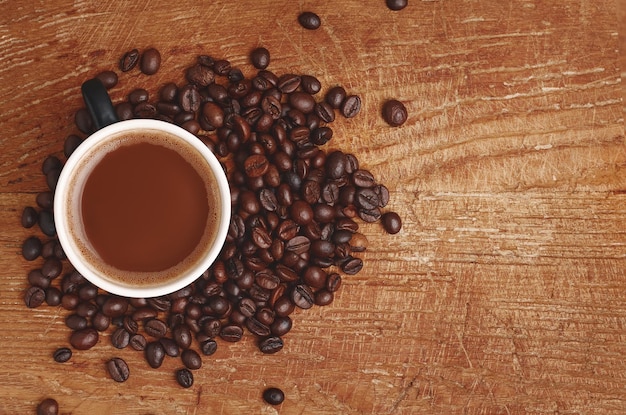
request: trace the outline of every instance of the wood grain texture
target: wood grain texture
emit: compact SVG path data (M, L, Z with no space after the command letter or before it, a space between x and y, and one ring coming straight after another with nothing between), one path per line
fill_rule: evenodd
M625 0L412 1L401 13L387 10L382 1L300 2L203 2L154 0L140 3L53 0L46 2L0 2L0 184L0 414L28 414L44 396L56 397L64 414L482 414L622 414L626 412L626 227L626 180L621 73L625 66L623 29ZM137 351L112 349L107 332L92 350L77 353L63 366L52 361L52 350L69 342L64 310L53 307L27 309L22 301L27 272L41 263L28 263L19 256L22 240L37 231L20 228L20 213L45 187L40 165L48 154L61 154L64 137L74 132L73 115L81 105L79 84L102 70L113 69L122 53L132 48L159 47L164 57L161 70L151 78L135 72L123 74L111 97L117 102L136 86L154 92L166 81L182 82L184 69L200 52L227 58L249 75L253 73L246 54L259 44L272 51L272 71L306 73L317 75L326 89L337 84L363 97L363 109L356 118L334 122L334 139L328 146L353 152L391 191L390 208L399 212L405 222L400 235L386 235L377 224L361 226L369 241L363 272L347 278L331 306L296 313L284 350L273 357L259 354L251 336L236 345L221 343L215 356L205 358L194 387L183 391L172 378L179 361L168 358L160 370L151 370ZM383 100L397 97L407 105L410 120L401 128L389 128L379 116ZM124 357L131 366L131 378L118 385L106 375L103 362L114 356ZM281 386L288 397L280 407L269 407L259 398L264 386ZM297 26L296 15L306 9L317 11L323 22L319 31L307 31Z

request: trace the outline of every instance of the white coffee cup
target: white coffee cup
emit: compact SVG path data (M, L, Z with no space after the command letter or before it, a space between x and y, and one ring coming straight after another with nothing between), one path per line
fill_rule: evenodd
M55 224L59 241L68 259L75 269L93 284L111 293L127 297L142 298L161 296L178 290L192 283L206 271L219 255L228 232L231 212L231 201L229 185L223 167L214 155L201 140L187 131L171 123L149 119L136 119L109 123L88 137L70 156L63 168L56 187L54 201ZM97 252L89 242L84 231L81 213L81 200L87 178L102 157L117 147L116 142L123 142L125 134L132 134L138 131L162 134L177 140L189 150L196 152L194 159L205 162L213 176L211 182L217 184L218 221L205 246L198 246L193 253L193 258L164 271L169 276L154 284L144 282L150 279L150 272L136 272L130 280L125 281L122 276L125 270L116 270L99 257ZM142 279L143 283L137 283L138 279Z

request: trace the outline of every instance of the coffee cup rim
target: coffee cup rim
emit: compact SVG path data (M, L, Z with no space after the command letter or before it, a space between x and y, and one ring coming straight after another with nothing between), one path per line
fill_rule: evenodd
M202 275L218 257L227 236L231 213L231 202L230 189L224 169L218 159L206 145L196 136L179 126L159 120L133 119L114 123L94 132L79 145L68 159L61 171L55 191L54 201L55 223L58 239L70 263L79 273L96 286L112 294L133 298L148 298L166 295L181 289L192 283ZM218 228L211 248L200 261L181 276L155 286L135 286L119 284L106 277L103 273L90 264L80 252L69 231L68 211L69 207L67 203L71 180L82 159L96 146L111 137L120 133L134 130L154 130L169 133L183 140L196 149L208 164L218 183L221 214Z

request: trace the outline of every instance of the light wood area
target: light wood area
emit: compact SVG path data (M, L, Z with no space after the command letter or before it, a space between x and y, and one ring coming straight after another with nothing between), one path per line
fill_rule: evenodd
M128 2L76 0L0 1L0 414L31 414L45 396L58 400L61 414L465 414L470 415L551 414L625 414L626 406L626 160L622 74L626 65L626 0L604 0L452 0L410 1L406 10L391 12L382 1L162 1ZM249 334L237 345L220 341L217 354L204 358L191 389L178 387L172 374L181 360L169 357L158 371L150 368L139 351L113 349L107 331L93 349L75 352L69 363L56 364L50 356L57 347L68 345L67 311L59 307L26 308L23 299L28 271L42 264L21 257L22 240L39 230L21 228L20 214L46 186L40 165L48 154L62 155L64 137L77 131L73 123L74 112L81 107L80 84L103 70L116 70L121 82L110 92L116 103L137 86L154 93L167 81L182 82L184 69L201 53L228 59L248 76L254 73L247 54L259 44L271 50L271 71L313 74L321 80L324 90L338 84L363 98L361 114L352 119L337 118L330 147L352 152L392 192L389 208L401 214L404 229L397 235L386 235L378 224L360 226L369 241L361 273L346 278L332 305L297 312L281 353L261 355ZM117 60L129 49L156 46L164 56L160 72L152 76L117 71ZM401 128L390 128L380 116L381 104L390 97L405 102L410 116ZM132 374L123 385L110 380L103 363L115 355L127 360ZM270 407L260 397L266 386L282 387L287 397L282 406ZM316 11L323 24L316 32L299 27L296 16L303 10Z

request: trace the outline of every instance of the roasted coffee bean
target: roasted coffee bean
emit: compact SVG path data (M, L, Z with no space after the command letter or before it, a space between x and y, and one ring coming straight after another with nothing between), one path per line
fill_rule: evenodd
M73 331L70 337L70 343L75 349L80 350L86 350L92 348L98 342L99 336L98 332L93 328L90 327L80 330Z
M81 108L75 112L74 123L81 132L88 135L92 133L94 129L93 121L89 113L86 108Z
M309 75L301 75L301 86L304 91L309 94L314 95L318 93L321 89L321 83L316 77Z
M74 330L80 330L84 329L88 327L88 322L86 318L77 314L71 314L66 317L65 322L66 326L71 329Z
M39 257L42 251L43 246L41 240L35 236L32 236L27 238L24 242L22 246L22 255L26 260L30 261L34 260Z
M36 198L36 202L39 207L50 210L53 206L54 194L50 191L45 191L37 194Z
M58 403L55 399L51 398L46 398L39 403L36 410L37 415L58 415L59 407Z
M191 84L188 84L181 88L178 95L178 102L183 111L191 113L197 112L200 107L202 103L202 98L196 86ZM188 121L190 119L187 119L182 122Z
M217 351L217 347L218 347L217 343L214 339L210 338L208 338L201 341L199 341L199 347L201 351L204 355L209 356L213 354Z
M379 202L378 195L373 188L358 188L355 193L355 204L363 209L370 210L378 208Z
M355 252L361 252L366 250L368 243L368 241L364 234L359 233L355 233L351 239L350 242L350 249Z
M100 312L96 312L92 317L91 322L92 327L98 331L102 332L107 330L111 323L111 318L107 316L106 316Z
M128 308L128 299L121 297L113 296L109 296L105 301L102 306L102 313L107 316L112 318L121 316L125 314Z
M315 30L319 28L321 24L321 20L319 16L314 13L309 11L305 11L298 16L298 21L303 28L310 30Z
M139 351L143 351L145 348L147 344L147 340L146 339L143 335L138 333L131 336L129 340L129 344L132 349Z
M259 177L263 175L268 171L269 167L269 162L265 156L260 154L255 154L250 156L245 160L244 165L245 172L248 177Z
M166 355L171 357L175 357L179 356L180 352L180 350L176 342L172 339L168 337L162 337L158 339L161 344L162 344L164 351Z
M263 398L268 404L273 405L280 405L284 400L284 392L278 388L272 387L266 389L263 393Z
M119 67L122 72L126 72L129 71L135 67L139 61L140 55L138 49L132 49L124 54L121 58L119 63Z
M157 318L153 318L145 321L144 326L144 331L149 335L156 338L160 338L166 335L167 331L167 324L163 321Z
M291 299L296 306L303 309L307 309L311 308L314 304L314 296L313 292L309 286L303 284L299 284L294 286L291 292Z
M386 4L389 9L394 11L398 11L404 9L408 4L408 0L386 0Z
M165 350L162 344L158 341L154 341L146 344L144 351L145 358L149 365L153 368L159 368L162 364L164 360L165 356Z
M315 294L315 304L319 306L325 306L331 304L334 298L334 293L327 290L322 289L322 290L317 291Z
M250 332L257 336L266 336L270 334L270 330L268 326L259 322L256 318L252 317L246 320L246 326Z
M358 216L365 222L369 223L373 223L379 221L381 218L381 212L379 208L377 207L372 208L374 209L362 209L358 211Z
M149 48L143 52L141 56L140 67L141 72L147 75L153 75L159 70L161 62L161 56L158 50L154 48Z
M311 113L314 109L315 105L315 100L311 94L306 92L299 91L295 91L289 94L289 99L288 101L291 106L305 114Z
M35 286L31 286L25 291L24 298L25 305L29 308L36 308L43 304L46 295L44 290L40 287Z
M359 258L350 258L350 259L342 264L341 268L343 272L349 275L353 275L356 274L362 269L363 265L363 261Z
M190 348L192 341L192 335L190 329L185 325L179 325L173 329L172 335L174 340L180 348L185 349Z
M112 71L107 70L107 71L100 72L100 73L96 75L96 78L100 80L107 90L112 88L116 86L118 82L118 77L116 73Z
M195 350L191 349L184 349L181 355L181 359L183 363L188 369L195 370L201 368L202 364L202 360L199 354Z
M271 333L276 336L283 336L291 330L292 326L292 319L288 316L277 316L270 326Z
M22 213L21 219L21 223L24 228L30 228L35 225L38 221L38 214L37 210L30 206L26 207L25 207Z
M72 356L72 350L66 347L62 347L57 349L56 349L53 354L53 358L55 362L60 363L64 363L70 360Z
M76 314L86 318L90 318L97 313L98 309L97 305L90 301L80 301L76 307Z
M346 155L342 152L338 150L333 151L327 155L325 168L327 176L331 179L338 179L342 177L346 172Z
M325 101L334 109L339 109L344 101L347 95L346 91L343 87L339 86L334 86L328 90L325 97Z
M130 341L130 334L127 330L122 327L118 327L111 335L111 343L115 348L120 349L127 347Z
M147 119L154 118L157 113L156 107L148 102L142 102L134 107L133 111L133 115L137 118Z
M265 354L273 354L278 352L283 349L284 344L282 338L278 336L270 336L260 341L258 345L261 352Z
M374 177L371 172L362 169L358 169L352 173L352 180L355 185L359 187L366 188L374 187L376 185L376 181Z
M57 170L51 170L46 176L46 183L49 189L53 191L57 188L56 187L61 171L60 169L55 169Z
M115 110L116 114L120 121L121 120L128 120L134 118L133 105L128 102L121 102L115 106Z
M259 196L259 200L262 206L266 211L271 212L275 211L278 207L278 202L276 197L273 191L269 189L261 189Z
M280 91L285 94L289 94L295 91L300 85L301 81L301 77L297 75L293 74L286 74L279 77L278 80L277 86Z
M241 340L243 335L243 330L239 325L230 324L222 327L219 336L224 340L230 342L236 342Z
M45 290L50 286L51 280L43 275L40 269L34 269L36 270L31 270L28 274L27 278L30 285L33 286L39 287Z
M224 59L219 59L214 62L213 67L214 72L219 75L223 76L227 76L229 72L231 69L231 64L228 60Z
M255 49L250 53L250 58L251 62L255 68L260 69L266 69L270 62L270 53L265 47L259 47Z
M400 231L402 226L402 222L400 216L395 212L385 212L381 217L381 222L384 229L387 233L391 234L395 234Z
M208 102L204 104L202 109L202 113L199 120L202 127L206 130L210 130L219 128L223 126L224 122L224 112L221 106L213 102Z
M352 118L356 116L360 112L361 106L361 98L357 95L350 95L345 98L342 104L340 109L343 116L347 118Z
M179 385L184 388L189 388L193 386L194 381L193 374L190 370L186 368L181 368L183 369L178 369L175 373L176 380Z
M386 123L394 127L400 126L406 122L408 117L407 110L403 103L397 100L393 99L384 103L382 109L382 116Z
M136 321L141 321L152 318L156 317L158 313L156 309L149 307L145 306L147 307L141 307L136 309L132 314L132 319Z
M52 306L57 306L61 304L62 294L60 290L58 288L54 287L50 287L45 290L45 301L47 305Z
M128 100L132 105L136 105L143 102L147 102L149 98L149 94L148 91L142 88L137 88L130 92L128 96Z
M38 223L41 230L45 235L52 237L56 235L56 228L53 215L51 211L47 210L42 210L39 214L39 218Z
M125 382L129 377L130 373L129 368L127 364L123 359L115 357L106 363L107 370L110 376L114 381L119 382Z
M44 277L51 279L53 279L57 277L61 274L63 265L59 259L55 257L51 257L46 260L42 266L41 272Z
M313 210L310 204L303 200L297 200L293 202L290 208L290 212L292 220L301 225L305 225L309 223L313 220L314 215Z
M191 83L201 87L205 87L210 84L214 82L215 77L215 73L208 67L200 64L196 64L188 68L186 72L186 79Z
M324 270L319 267L315 266L310 266L305 270L303 277L303 281L308 285L313 288L323 288L326 284L327 274Z

